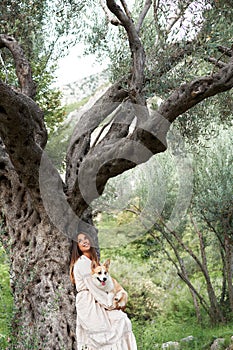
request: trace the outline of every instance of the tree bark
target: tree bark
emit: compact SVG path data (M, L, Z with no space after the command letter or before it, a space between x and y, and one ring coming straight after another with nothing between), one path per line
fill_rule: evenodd
M203 236L199 229L198 229L197 225L193 219L192 215L190 214L191 221L199 239L199 244L202 262L202 269L204 277L205 277L210 304L210 312L211 320L212 324L217 324L220 322L224 322L224 318L214 290L210 277L208 269L207 261L204 242Z
M11 287L14 297L15 310L13 317L13 333L12 346L16 349L24 350L29 349L75 349L75 302L73 288L69 279L69 257L70 243L68 239L54 227L43 208L39 211L34 208L30 193L19 178L8 157L2 144L1 148L0 171L0 203L3 221L8 230L0 237L11 258Z
M0 199L1 215L7 229L1 237L3 243L11 258L11 286L14 297L15 311L13 318L13 332L12 345L16 349L75 349L75 304L74 291L69 278L69 267L70 241L53 224L44 208L40 194L39 177L39 171L41 156L47 140L47 133L44 125L42 112L31 98L34 94L35 85L31 80L29 65L16 41L10 37L1 35L0 40L1 48L4 42L8 48L13 51L22 93L17 92L2 82L0 82L0 176Z
M233 285L232 281L233 277L233 269L232 265L233 257L233 246L232 239L227 235L229 234L225 234L225 240L224 238L225 244L225 248L226 266L227 283L228 289L229 304L230 308L232 314L233 312Z
M18 44L17 42L12 36L0 34L0 49L4 47L8 48L11 52L15 62L16 72L19 81L20 87L21 92L30 97L35 97L36 93L36 85L32 78L32 73L30 65L29 65L27 60L24 55L24 53L22 49Z

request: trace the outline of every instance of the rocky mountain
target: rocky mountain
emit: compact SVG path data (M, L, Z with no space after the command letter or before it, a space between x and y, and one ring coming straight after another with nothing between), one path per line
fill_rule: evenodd
M108 73L106 70L99 73L88 76L82 79L68 84L61 87L60 89L62 92L63 97L62 98L62 103L63 105L67 105L80 101L84 98L93 95L99 88L103 88L109 84L109 78Z

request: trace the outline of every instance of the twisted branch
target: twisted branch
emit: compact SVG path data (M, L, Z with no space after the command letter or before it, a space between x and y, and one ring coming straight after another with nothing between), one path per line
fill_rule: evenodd
M16 73L18 78L19 83L21 92L26 95L32 98L34 98L36 94L36 85L32 78L32 74L29 62L28 61L25 57L24 53L22 49L14 38L8 35L2 34L0 34L0 49L5 47L9 49L14 59L16 69Z
M139 33L144 20L152 4L152 0L146 0L144 6L144 7L141 12L138 19L136 26L136 30L138 34Z

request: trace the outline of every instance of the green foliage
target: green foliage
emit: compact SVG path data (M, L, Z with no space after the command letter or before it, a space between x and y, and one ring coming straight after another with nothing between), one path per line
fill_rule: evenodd
M143 264L135 269L135 263L130 262L129 258L122 257L118 255L111 259L111 273L114 278L121 282L121 283L128 292L130 296L129 301L127 305L127 312L129 316L134 318L138 320L150 320L154 319L157 314L161 311L159 303L160 298L163 292L162 288L159 287L154 284L148 272L147 272L145 264Z
M38 56L38 52L42 52L45 46L45 42L43 39L43 21L45 18L46 10L45 12L47 0L37 0L33 1L21 0L15 0L12 7L12 0L2 0L0 6L1 34L8 34L14 36L20 43L24 49L27 58L31 61L35 60Z
M214 143L210 142L206 143L205 153L201 152L197 160L197 164L198 166L195 173L195 195L193 203L195 210L200 213L201 217L204 219L204 222L209 221L219 234L230 232L233 224L232 219L232 204L233 192L232 188L233 166L232 168L233 160L231 149L233 140L232 135L232 127L229 130L219 129L219 136L216 138Z
M57 119L58 118L54 119L54 114L48 115L49 119L47 121L48 126L51 130L46 148L46 152L47 152L54 165L59 171L64 172L65 166L65 159L70 139L74 129L75 124L75 120L71 121L67 120L63 116L63 112L65 117L66 116L73 111L77 110L87 102L88 98L85 98L77 103L73 103L69 105L65 106L61 110L62 115L60 121L60 125L57 124ZM61 122L64 118L63 124Z
M180 116L174 124L184 138L191 146L193 152L200 152L201 148L206 149L207 146L205 145L206 141L211 141L212 137L217 137L219 132L221 129L220 125L223 125L223 127L228 128L231 126L232 114L233 107L232 102L232 92L230 91L223 94L220 94L204 101L194 107L189 111Z
M3 349L7 346L10 335L10 328L11 320L13 309L13 298L10 289L9 267L8 258L2 246L0 244L0 348Z
M206 11L205 15L206 19L203 30L205 31L206 35L206 52L209 56L216 52L217 45L231 46L232 42L232 26L233 16L232 5L232 1L224 0L215 1L215 2L210 11ZM219 57L221 55L221 60L224 60L226 57L218 53Z
M130 54L128 46L128 44L124 30L120 27L118 35L118 40L113 40L112 44L108 50L108 55L110 59L111 64L109 65L109 69L110 81L113 82L117 80L121 77L129 73L130 71L130 65L131 61Z
M51 88L52 84L54 80L54 76L53 75L55 70L55 66L49 67L51 68L46 68L46 56L41 57L39 61L32 64L33 74L34 79L37 84L37 94L35 100L44 113L44 118L47 128L49 134L53 133L57 129L58 125L64 121L65 115L65 108L61 104L61 92L55 88Z

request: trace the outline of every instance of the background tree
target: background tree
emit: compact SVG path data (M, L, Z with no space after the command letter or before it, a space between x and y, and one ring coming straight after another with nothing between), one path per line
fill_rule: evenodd
M53 131L60 122L63 121L65 114L64 108L61 107L61 94L56 88L52 88L56 66L55 58L61 54L62 50L57 50L57 43L64 32L64 28L60 27L60 33L52 32L50 26L50 41L45 39L47 34L48 29L45 24L50 18L47 1L15 1L12 5L12 1L3 0L0 5L1 34L10 34L21 44L24 49L25 56L29 60L32 71L37 92L35 100L43 111L46 125L49 133ZM0 74L2 80L18 89L19 87L14 65L13 57L9 55L6 48L2 48L1 53L1 64L2 68Z
M171 217L179 192L179 188L182 184L177 170L178 155L173 153L178 148L171 145L171 132L168 136L169 146L167 151L139 167L110 181L106 186L103 194L94 205L104 216L104 221L109 217L115 227L111 229L112 242L124 234L124 242L129 242L139 236L147 237L145 233L149 232L154 240L154 245L147 249L150 256L158 256L158 244L164 253L164 258L169 260L175 267L178 275L188 287L192 296L198 320L202 323L204 312L208 315L212 324L224 323L232 319L231 297L232 289L232 166L232 154L231 150L232 140L232 128L226 129L219 125L218 135L213 145L212 139L203 141L199 147L195 146L195 159L192 164L195 171L192 201L188 215L184 215L178 226L171 225ZM105 230L101 224L101 236L106 235L103 241L107 242L107 235L110 229ZM147 174L150 174L151 184L147 178ZM141 231L144 225L144 235Z
M180 115L205 99L233 88L233 63L230 49L223 48L229 57L215 73L195 79L176 88L160 106L156 113L150 114L146 106L145 83L145 51L139 34L147 11L143 5L136 21L132 16L124 0L118 5L112 0L106 1L107 10L113 17L113 22L123 28L128 41L131 54L130 72L119 78L95 104L81 117L72 137L67 154L66 180L63 182L55 168L51 166L43 151L47 141L47 132L44 124L42 111L34 100L35 88L29 65L22 50L12 36L1 34L0 39L0 48L7 48L13 56L21 92L15 90L1 80L0 87L1 156L1 211L6 229L2 237L5 247L9 250L11 257L12 287L16 308L14 328L18 349L34 348L49 349L75 348L75 309L73 288L69 282L68 273L70 238L74 238L77 231L77 227L81 222L91 233L95 233L93 227L87 224L89 204L102 193L109 178L117 175L146 161L154 154L166 151L166 135L171 123ZM101 132L92 144L90 134L105 120L105 135ZM161 6L169 9L170 3L165 1ZM146 1L146 6L150 8L152 3Z
M190 215L192 217L188 221L188 225L191 224L193 235L197 234L198 240L197 239L199 249L190 247L184 235L188 227L181 227L181 230L175 231L167 229L164 219L162 219L162 224L154 226L160 230L167 241L175 252L176 259L179 264L177 270L179 275L194 293L201 304L209 315L212 323L225 322L232 318L232 309L231 305L232 293L232 244L231 240L232 234L232 188L231 184L232 172L231 159L232 129L222 131L219 125L219 135L215 139L214 145L211 141L205 141L205 153L202 148L195 161L195 168L194 191ZM192 273L187 265L190 264L189 260L182 257L183 250L191 256L197 266L197 270L203 274L205 281L206 291L201 292L193 285L192 278L193 270ZM217 269L219 273L215 277L211 277L211 271L216 266L222 266ZM209 303L206 302L206 295L208 295ZM222 278L218 275L222 273Z
M195 209L199 214L199 216L211 234L211 240L213 245L218 249L222 264L222 285L219 303L224 311L226 319L233 311L232 305L233 297L232 281L233 269L232 251L233 247L232 242L232 231L233 227L232 216L232 207L233 203L232 190L232 154L231 150L232 146L232 128L228 130L219 130L220 135L213 146L207 151L205 156L201 154L203 162L196 172L196 179L195 183L196 189L196 194L194 202ZM205 187L208 190L204 191Z

